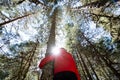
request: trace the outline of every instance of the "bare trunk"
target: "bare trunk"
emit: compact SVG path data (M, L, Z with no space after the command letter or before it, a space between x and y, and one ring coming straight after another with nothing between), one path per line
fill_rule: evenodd
M100 54L100 53L92 43L86 38L82 32L81 33L84 38L92 47L96 52L96 54L97 58L101 59L105 62L106 66L110 68L117 78L120 79L120 73L118 73L118 71L114 68L110 62L108 62L108 59L107 59Z
M81 66L83 73L83 74L85 78L85 80L87 80L87 75L86 75L84 67L81 60L80 59L79 54L78 56L78 52L76 52L77 57L79 62L77 62L81 65L78 66Z
M52 16L52 18L51 23L52 23L49 37L47 45L46 56L50 54L52 47L56 46L55 45L55 35L56 23L57 11L58 13L57 9L58 8L56 8ZM54 67L53 66L54 62L55 61L51 62L44 67L43 72L41 78L41 80L53 80L53 75Z
M85 53L85 56L91 68L94 73L95 77L96 75L96 80L100 80L99 79L91 63L90 60L89 60L87 55Z
M91 76L88 68L84 61L84 60L79 50L79 48L77 48L77 50L81 59L82 62L84 66L86 72L89 79L87 80L93 80Z
M18 71L15 72L15 76L14 74L13 77L12 76L10 80L24 80L25 79L29 69L33 60L37 46L38 46L38 43L36 43L36 45L35 43L33 47L32 45L33 49L32 50L27 52L28 53L23 54L23 56L21 57L23 57L20 64L20 69L19 67ZM26 54L28 55L25 55Z

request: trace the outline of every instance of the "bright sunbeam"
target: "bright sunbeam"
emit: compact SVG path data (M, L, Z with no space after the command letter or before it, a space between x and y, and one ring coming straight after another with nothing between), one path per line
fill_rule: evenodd
M51 51L52 54L56 56L60 54L60 48L58 47L53 47Z

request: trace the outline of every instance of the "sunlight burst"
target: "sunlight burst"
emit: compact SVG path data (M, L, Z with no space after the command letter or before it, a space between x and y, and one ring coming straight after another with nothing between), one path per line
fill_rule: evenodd
M55 47L52 48L51 53L56 56L58 56L60 53L60 48L55 46Z

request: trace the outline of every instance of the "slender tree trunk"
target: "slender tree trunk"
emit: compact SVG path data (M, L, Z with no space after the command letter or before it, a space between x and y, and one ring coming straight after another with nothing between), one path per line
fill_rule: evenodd
M88 58L88 57L85 53L85 56L90 66L96 77L96 80L100 80L99 79L93 67L92 66L92 65L89 59Z
M118 73L118 72L111 64L113 63L106 62L108 61L104 58L103 58L106 64L112 71L116 76L119 80L120 78L120 73Z
M105 67L102 67L104 72L106 75L108 79L108 80L112 80L109 74L110 70L111 69L106 68L105 70Z
M24 80L25 79L27 74L32 62L35 55L36 49L39 43L36 43L36 45L35 43L33 47L32 45L33 49L32 50L27 52L28 53L23 54L22 58L23 56L23 58L21 62L21 65L19 69L17 69L19 70L15 72L15 76L14 74L13 77L12 76L10 80ZM25 55L26 54L28 55Z
M103 76L104 76L106 80L111 80L108 74L104 68L105 67L100 67L102 68L101 72L102 70Z
M84 61L84 60L79 50L79 48L77 48L77 50L81 59L82 62L85 68L85 70L89 79L87 80L93 80L91 76L88 68Z
M57 7L53 13L52 17L51 18L51 25L52 23L50 33L47 45L46 56L50 54L51 52L52 47L56 46L55 45L55 35L56 23L57 11L58 13ZM51 62L44 67L43 72L41 76L41 80L53 80L53 75L54 67L53 66L54 62L55 61Z
M107 67L109 67L118 79L120 79L120 73L118 73L118 71L107 61L108 60L104 58L96 48L84 35L81 31L81 34L84 38L92 47L96 52L96 56L104 61Z
M87 80L87 76L85 72L85 70L83 66L82 61L81 61L77 51L76 52L76 53L78 60L83 72L83 74L85 78L85 80Z

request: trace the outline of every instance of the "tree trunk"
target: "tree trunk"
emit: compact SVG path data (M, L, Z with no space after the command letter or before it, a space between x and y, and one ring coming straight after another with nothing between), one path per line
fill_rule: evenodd
M38 42L34 44L35 45L31 47L33 47L32 50L29 51L25 53L23 53L22 57L23 57L20 64L20 69L19 67L18 71L15 72L15 76L14 74L9 80L24 80L25 79L27 74L32 62L35 55L36 50L38 45L40 44ZM32 45L32 44L31 43L31 45ZM28 55L25 55L26 54Z
M85 53L85 56L93 72L96 77L96 80L100 80L99 79L93 67L92 66L92 65L89 59L88 58L88 57Z
M52 47L56 46L55 45L55 36L56 22L57 12L58 12L57 8L56 8L53 13L52 17L51 18L51 23L52 23L49 37L47 45L46 56L50 54ZM53 80L53 76L54 66L53 67L54 62L54 61L49 63L44 67L43 72L41 76L41 80Z
M104 57L103 59L105 62L107 66L108 67L109 67L116 76L119 80L120 78L120 73L118 73L118 72L112 65L112 63L107 62L107 61Z
M80 65L83 72L83 74L85 78L85 80L87 80L87 75L86 75L84 67L81 60L80 59L79 54L78 56L78 52L75 52L77 56L79 62L78 62Z
M91 76L88 68L84 61L84 60L79 50L79 47L77 47L77 50L81 59L82 62L85 68L85 70L89 79L87 80L93 80Z
M106 66L110 68L117 78L120 79L120 73L118 73L118 71L114 68L110 62L108 62L108 59L107 59L100 54L100 53L92 43L86 38L82 32L80 32L81 34L84 38L92 47L96 52L96 56L100 59L101 59L105 62Z

